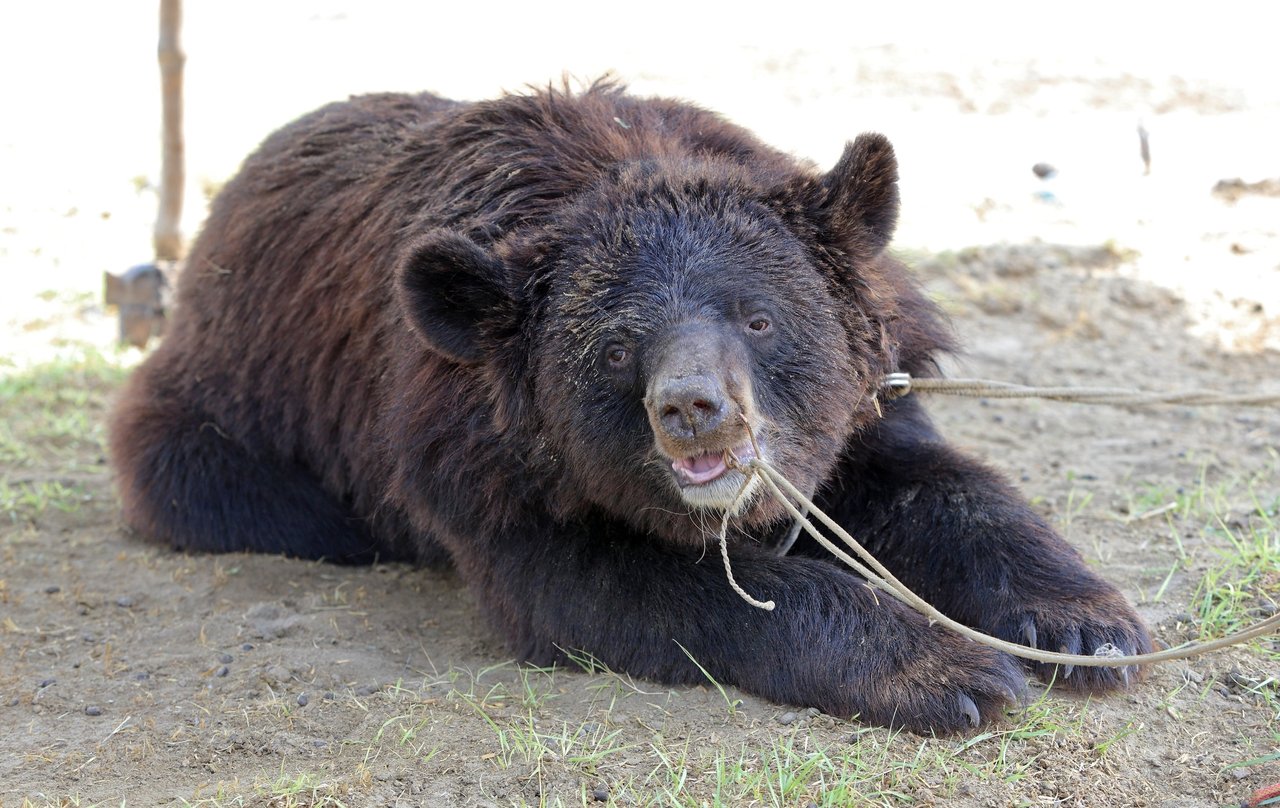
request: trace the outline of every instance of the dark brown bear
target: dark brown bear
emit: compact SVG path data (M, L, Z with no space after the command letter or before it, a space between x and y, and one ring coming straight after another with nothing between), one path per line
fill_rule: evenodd
M110 439L126 520L138 531L192 551L252 550L352 562L392 559L453 563L517 655L543 665L582 649L617 670L672 684L702 678L690 655L718 679L773 700L918 730L949 731L997 716L1026 686L1014 659L963 640L870 588L813 544L776 552L790 525L783 508L757 490L733 518L735 574L747 591L777 601L773 613L752 608L729 589L711 534L744 479L724 456L750 456L749 422L767 459L867 544L907 585L959 620L1006 638L1079 653L1109 642L1125 651L1148 651L1149 636L1129 606L992 471L947 447L912 397L875 404L879 381L890 370L926 374L949 341L935 311L886 251L898 214L897 163L885 137L861 135L825 175L781 153L713 114L677 101L633 98L607 82L578 93L555 90L462 104L425 94L364 96L313 112L270 137L219 196L183 272L169 336L133 376L113 417ZM1102 691L1128 680L1124 671L1082 669L1056 672L1072 687Z

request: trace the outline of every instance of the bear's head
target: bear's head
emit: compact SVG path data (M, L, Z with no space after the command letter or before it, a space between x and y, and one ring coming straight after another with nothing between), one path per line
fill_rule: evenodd
M595 187L566 203L551 220L512 234L488 249L457 232L435 230L417 239L399 268L400 295L409 321L429 347L453 362L473 366L489 388L495 428L529 456L522 461L545 478L561 516L593 506L674 541L700 541L740 493L745 479L733 462L761 454L799 487L813 491L827 477L852 434L875 418L879 379L893 364L901 281L882 256L894 229L898 210L897 169L891 146L883 136L865 134L849 145L837 165L824 176L794 168L785 172L690 156L627 162L602 175ZM748 489L735 518L746 527L760 525L785 515L781 505Z

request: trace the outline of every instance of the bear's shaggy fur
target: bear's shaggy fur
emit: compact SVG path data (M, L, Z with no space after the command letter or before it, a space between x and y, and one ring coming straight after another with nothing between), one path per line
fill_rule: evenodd
M956 618L997 635L1055 650L1090 652L1107 641L1128 652L1149 650L1148 635L1128 605L992 471L956 453L939 438L913 398L876 402L879 379L893 369L926 375L950 339L902 266L885 254L898 214L896 160L883 136L861 135L826 174L795 161L713 114L678 101L636 98L605 81L578 92L554 89L464 104L428 95L373 95L326 107L272 134L221 193L182 273L171 332L131 379L114 413L109 438L126 520L138 532L193 551L253 550L355 563L390 558L452 563L520 657L546 665L582 649L617 670L676 684L701 678L689 654L717 679L776 700L919 730L948 731L996 716L1026 685L1013 659L958 638L884 597L804 540L785 556L775 550L790 526L780 505L754 490L732 519L736 576L749 592L778 602L771 614L754 609L732 592L708 541L744 479L725 459L760 452L858 536L907 584ZM1042 670L1080 688L1107 689L1128 679L1124 670Z

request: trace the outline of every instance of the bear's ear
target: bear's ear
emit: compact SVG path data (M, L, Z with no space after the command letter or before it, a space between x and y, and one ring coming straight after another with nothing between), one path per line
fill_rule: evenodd
M873 133L864 133L848 144L836 165L821 178L818 204L821 219L832 234L866 259L880 254L890 243L896 227L899 208L898 169L893 147L885 136Z
M408 321L432 349L455 362L463 364L479 364L515 325L515 304L507 290L505 267L500 260L460 233L441 229L430 231L416 238L405 252L397 272L398 293Z

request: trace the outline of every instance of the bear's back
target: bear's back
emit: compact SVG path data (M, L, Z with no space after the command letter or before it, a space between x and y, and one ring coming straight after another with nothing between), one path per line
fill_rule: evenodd
M453 366L426 350L404 322L393 281L402 250L417 232L444 226L489 245L552 220L565 205L627 163L656 160L725 160L758 176L795 177L805 169L718 115L678 101L629 97L621 87L603 81L579 93L553 89L469 104L427 95L382 94L357 97L312 112L269 136L218 196L181 276L171 330L149 363L151 376L236 440L303 466L364 514L376 509L389 476L386 413L409 397L483 401L482 380L468 368ZM430 392L402 377L434 377Z

